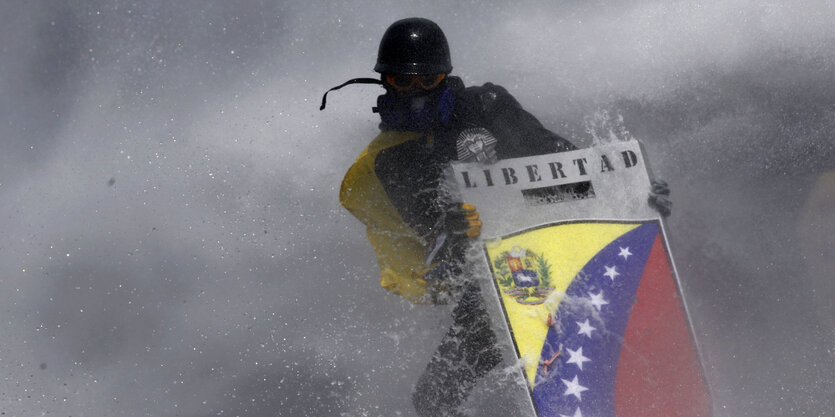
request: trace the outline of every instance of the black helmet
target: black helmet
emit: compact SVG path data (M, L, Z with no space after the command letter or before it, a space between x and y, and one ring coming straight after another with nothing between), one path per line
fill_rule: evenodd
M394 22L385 32L379 46L377 62L373 70L379 73L404 74L448 74L452 69L449 48L446 37L440 27L430 20L422 18L408 18Z

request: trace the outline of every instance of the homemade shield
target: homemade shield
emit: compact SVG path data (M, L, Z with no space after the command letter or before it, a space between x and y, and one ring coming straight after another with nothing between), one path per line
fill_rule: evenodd
M647 202L651 182L639 142L630 141L576 151L500 161L493 164L455 163L453 169L462 201L476 205L484 223L481 273L483 294L494 294L491 312L499 328L511 341L529 389L531 407L519 413L541 416L710 416L712 407L684 301L664 234L663 221Z

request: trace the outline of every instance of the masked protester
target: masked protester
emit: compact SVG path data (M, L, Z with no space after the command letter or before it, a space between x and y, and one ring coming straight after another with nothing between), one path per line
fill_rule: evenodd
M453 311L454 322L415 388L412 402L421 416L459 415L458 407L463 403L477 380L501 362L479 287L467 277L464 253L467 241L479 237L481 224L476 207L453 199L444 187L445 170L452 161L477 161L488 163L501 159L530 156L577 149L570 142L546 129L502 87L489 83L476 87L465 87L461 79L450 75L452 68L447 38L437 24L424 18L408 18L393 23L386 31L380 43L375 71L381 74L379 79L363 78L353 79L328 91L356 83L381 84L385 89L373 110L381 115L380 133L359 156L344 178L340 193L341 204L367 227L367 236L377 252L382 287L418 303L446 302L452 293L457 304ZM665 201L662 187L656 197Z

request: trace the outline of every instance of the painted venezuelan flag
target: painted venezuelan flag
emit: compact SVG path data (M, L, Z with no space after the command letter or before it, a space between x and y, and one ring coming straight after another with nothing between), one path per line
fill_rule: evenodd
M540 416L694 417L711 415L709 398L687 319L669 261L659 224L655 221L642 223L590 222L562 223L521 232L486 245L486 250L518 355L523 359L532 397Z

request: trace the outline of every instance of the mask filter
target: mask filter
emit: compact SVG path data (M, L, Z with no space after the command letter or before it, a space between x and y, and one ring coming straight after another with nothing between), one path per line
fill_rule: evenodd
M377 97L377 108L384 126L389 129L403 131L425 131L437 120L444 124L448 122L452 112L454 95L449 87L439 91L425 92L414 95L399 97L392 92Z

